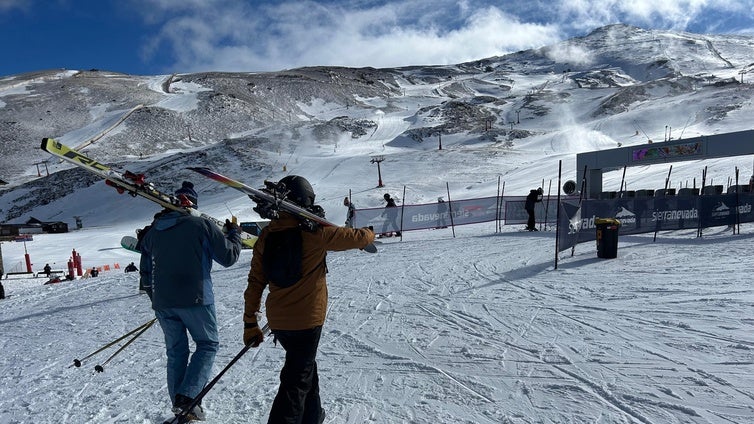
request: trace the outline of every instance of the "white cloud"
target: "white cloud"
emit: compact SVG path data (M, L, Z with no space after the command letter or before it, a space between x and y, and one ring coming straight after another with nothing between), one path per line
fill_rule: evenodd
M692 23L703 21L711 14L725 15L730 13L747 12L751 18L753 1L749 0L633 0L562 0L557 7L558 13L563 19L563 25L582 30L589 30L611 23L625 23L648 28L657 28L673 30L686 30Z
M185 72L207 70L242 71L264 71L306 66L327 65L389 67L428 64L452 64L548 45L575 35L580 35L604 25L621 22L648 28L683 30L702 21L705 28L715 28L714 15L723 18L735 12L754 20L752 13L753 0L663 0L516 0L503 3L491 0L357 0L353 1L323 0L288 1L196 0L132 0L149 23L160 26L157 35L145 48L146 57L164 56L161 61L174 64L166 71ZM567 52L588 61L588 52Z
M555 29L547 25L524 23L494 7L475 8L468 2L442 2L431 5L427 2L415 1L388 3L360 9L308 2L289 2L252 9L238 4L230 8L196 7L193 12L166 19L157 37L148 47L147 54L158 54L167 46L175 61L175 71L222 70L272 70L313 65L327 65L387 67L420 64L447 64L473 60L527 48L538 47L559 40ZM152 11L186 12L192 8L173 8L173 0L154 1ZM448 13L455 15L456 22L448 23Z

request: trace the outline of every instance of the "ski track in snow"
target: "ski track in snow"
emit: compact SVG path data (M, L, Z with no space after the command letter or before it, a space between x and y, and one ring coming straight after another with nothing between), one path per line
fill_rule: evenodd
M654 244L650 236L623 236L617 260L598 260L591 243L577 245L575 257L564 251L557 271L553 267L553 233L494 232L483 225L458 228L454 239L449 229L404 234L404 241L384 240L376 256L356 251L328 255L330 304L319 352L320 384L328 424L452 422L475 423L591 422L604 423L745 423L754 421L754 364L751 311L754 299L748 276L730 271L741 267L740 256L709 256L710 250L748 251L752 233L734 236L713 233L701 240L679 232L659 236ZM147 298L137 293L137 276L119 271L104 272L99 278L42 286L42 279L4 280L9 298L1 302L0 423L155 423L169 416L162 335L157 323L104 367L104 373L93 372L117 346L83 361L81 369L71 363L153 318ZM264 422L276 392L283 351L268 339L260 348L251 350L217 385L204 401L210 423ZM243 293L251 252L244 251L238 265L214 268L221 345L214 368L217 373L241 348Z

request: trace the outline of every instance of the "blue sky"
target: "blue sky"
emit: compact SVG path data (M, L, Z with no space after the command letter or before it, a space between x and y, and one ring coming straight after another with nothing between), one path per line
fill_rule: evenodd
M92 68L142 75L208 71L267 71L314 65L383 67L459 63L547 45L575 36L581 36L605 24L626 23L641 27L707 33L754 34L754 0L523 0L503 1L481 0L299 0L295 1L239 0L0 0L0 76L58 68L87 70Z

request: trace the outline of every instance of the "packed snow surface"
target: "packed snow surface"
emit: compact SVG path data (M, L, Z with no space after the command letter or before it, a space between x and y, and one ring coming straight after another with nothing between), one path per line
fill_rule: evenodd
M555 270L553 230L531 233L508 228L498 234L493 224L452 229L408 233L402 242L385 238L377 254L353 251L328 255L329 308L318 355L322 399L329 423L531 423L535 422L654 423L746 423L754 421L754 347L752 310L754 299L749 274L753 228L747 224L737 236L724 229L708 230L701 239L693 232L660 233L654 243L651 234L621 238L618 259L597 259L593 243L578 244L573 255L564 251ZM45 278L3 280L8 298L0 302L0 423L154 423L168 416L170 407L165 384L165 352L158 323L96 373L93 367L106 361L122 342L84 361L79 369L71 364L154 317L147 296L138 293L137 275L121 269L138 256L119 247L119 239L133 228L114 226L79 230L68 234L36 236L26 247L38 263L72 247L81 253L85 266L111 266L97 277L45 286ZM284 350L268 340L245 355L212 390L204 402L210 423L265 422L276 391ZM244 250L239 263L227 269L216 266L214 276L221 344L214 371L219 372L242 347L243 294L252 251ZM3 243L4 257L23 256L23 243Z

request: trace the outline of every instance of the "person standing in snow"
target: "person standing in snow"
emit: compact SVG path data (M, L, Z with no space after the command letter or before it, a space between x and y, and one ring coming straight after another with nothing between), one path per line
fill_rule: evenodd
M3 299L5 299L5 289L1 281L0 284L0 300ZM1 275L0 275L1 278L3 276Z
M208 382L219 343L213 288L210 272L214 261L225 267L230 266L237 262L241 249L240 228L226 219L225 234L213 223L206 219L191 215L188 211L166 209L156 215L150 229L143 234L141 242L140 285L145 288L164 334L167 358L167 388L174 412L178 414L190 404ZM196 208L197 196L190 182L185 182L175 195L184 197ZM192 419L204 419L204 411L198 404L187 416ZM188 333L194 341L195 351L190 356Z
M245 345L256 347L264 340L264 335L258 324L262 295L265 288L270 289L266 299L266 317L274 338L285 350L285 361L280 374L280 386L271 408L268 424L286 423L319 424L324 420L324 411L321 406L316 355L327 309L326 252L363 248L374 241L374 233L370 230L319 226L311 231L302 227L298 218L281 210L279 216L263 229L254 247L247 287L244 294L245 303L243 340ZM314 208L315 195L309 182L301 176L290 175L280 181L290 190L287 199L306 209Z
M350 202L349 197L345 197L343 203L348 209L345 225L348 228L353 228L353 221L355 214L355 207L351 201Z
M395 200L391 197L389 193L385 193L383 197L386 202L386 207L385 214L387 215L387 219L383 225L383 235L392 235L393 232L386 231L388 227L393 226L391 227L397 230L400 229L397 218L398 218L398 211L397 206ZM394 233L397 238L401 236L401 231L395 231Z
M51 268L49 264L50 263L46 264L43 270L47 278L50 278L51 272Z
M543 192L542 188L535 189L537 190L532 189L526 198L525 205L525 209L528 215L527 227L525 228L529 231L537 231L536 227L535 214L535 207L536 203L541 202L543 197Z
M447 228L447 220L449 209L446 203L442 197L438 197L437 201L438 227L442 229Z

